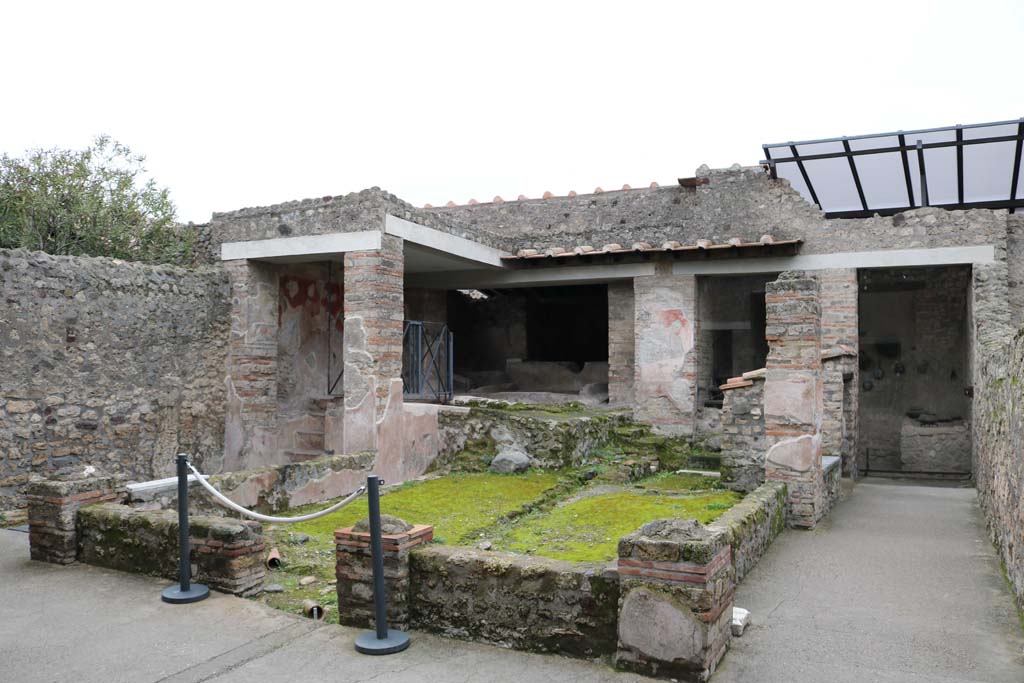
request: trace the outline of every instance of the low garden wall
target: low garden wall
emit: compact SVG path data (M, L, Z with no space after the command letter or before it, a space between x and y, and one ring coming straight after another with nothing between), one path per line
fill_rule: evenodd
M549 412L533 405L530 410L496 407L474 406L466 413L443 412L438 415L441 447L436 467L442 467L452 462L453 457L460 457L459 467L486 468L501 451L514 451L524 454L532 466L551 468L578 467L592 451L610 439L615 429L629 423L629 413L581 409L575 412L570 407L552 406Z
M560 653L583 657L593 657L615 654L617 638L616 629L619 595L619 577L613 565L588 564L446 546L428 546L411 553L410 582L411 626L447 635L492 643L517 649Z
M786 487L783 482L771 481L763 484L748 494L716 520L708 525L708 529L721 531L731 547L732 563L735 569L735 579L738 584L757 563L777 536L785 529L786 501Z
M117 570L159 576L174 580L178 579L178 522L176 512L169 510L141 510L114 503L103 503L81 508L77 513L78 547L78 561ZM265 576L264 549L261 524L254 521L241 521L201 515L189 515L191 547L192 579L220 591L240 595L248 595L260 591Z
M728 648L735 584L747 574L785 526L786 485L780 482L766 482L708 526L694 520L670 519L651 522L620 540L617 563L571 562L471 548L429 544L433 527L402 526L385 535L385 573L389 598L389 620L403 626L512 648L585 657L614 656L619 666L652 675L688 680L706 680ZM338 608L342 623L365 628L372 626L372 579L367 536L354 527L336 531Z

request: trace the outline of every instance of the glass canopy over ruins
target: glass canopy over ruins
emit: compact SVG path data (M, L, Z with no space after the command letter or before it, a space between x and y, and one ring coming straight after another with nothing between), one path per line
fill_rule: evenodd
M805 198L822 209L829 218L867 217L875 213L888 215L923 206L937 206L948 209L989 208L1014 210L1024 206L1021 163L1024 123L1023 119L987 123L763 145L764 158L761 162L772 176L786 179Z

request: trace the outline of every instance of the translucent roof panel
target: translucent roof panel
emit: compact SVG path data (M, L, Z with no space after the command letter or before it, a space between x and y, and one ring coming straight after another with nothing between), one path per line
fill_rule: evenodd
M788 179L795 189L811 203L817 203L829 217L862 217L876 213L891 214L928 204L950 209L989 208L1024 209L1024 166L1021 162L1024 133L1024 119L1010 121L764 145L765 163L774 176ZM1016 197L1010 195L1014 176L1018 177ZM926 182L927 198L921 192L922 176Z

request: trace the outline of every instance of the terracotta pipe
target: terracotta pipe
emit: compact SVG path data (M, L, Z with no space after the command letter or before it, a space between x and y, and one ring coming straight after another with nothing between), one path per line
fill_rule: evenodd
M282 559L279 550L275 547L269 551L266 562L267 567L271 569L276 569L282 567Z
M312 600L307 599L303 601L302 610L304 616L314 620L322 620L325 616L325 608L319 604Z

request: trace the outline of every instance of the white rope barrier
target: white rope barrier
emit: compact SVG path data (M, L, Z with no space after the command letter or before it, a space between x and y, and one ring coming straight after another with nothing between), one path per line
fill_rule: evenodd
M196 481L202 485L207 491L211 495L228 508L257 520L272 523L294 523L313 520L339 510L355 500L367 490L363 485L347 497L335 504L321 511L305 515L293 517L281 517L265 515L251 511L232 501L225 496L206 480L191 463L187 463L189 468L196 475Z

